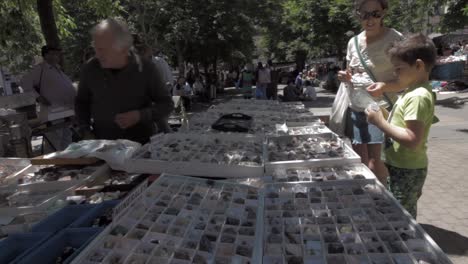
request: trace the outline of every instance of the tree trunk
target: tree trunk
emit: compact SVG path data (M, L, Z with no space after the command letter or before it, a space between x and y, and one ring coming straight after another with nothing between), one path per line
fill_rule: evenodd
M37 6L38 14L40 19L41 29L47 45L58 47L60 47L60 42L58 32L54 15L53 10L53 0L37 0Z

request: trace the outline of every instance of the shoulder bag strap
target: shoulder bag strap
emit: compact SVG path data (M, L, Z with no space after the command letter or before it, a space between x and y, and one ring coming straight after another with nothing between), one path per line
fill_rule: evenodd
M39 82L37 86L33 86L38 94L40 95L41 87L43 72L44 68L44 64L41 65L41 70Z
M358 42L358 36L355 36L354 38L355 48L356 46L356 51L360 60L361 64L371 79L375 82L377 82L377 81L374 75L367 65L365 61L362 56L362 55ZM384 93L383 94L385 99L390 106L390 108L393 108L393 104L389 97Z

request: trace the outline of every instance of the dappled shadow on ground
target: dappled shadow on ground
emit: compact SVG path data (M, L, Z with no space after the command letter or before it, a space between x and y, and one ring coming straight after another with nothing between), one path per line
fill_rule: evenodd
M439 100L437 100L435 104L440 106L448 108L459 109L463 108L465 103L468 102L468 97L461 98L459 97L450 97L450 98Z
M459 234L455 232L440 228L432 225L426 224L420 224L423 228L433 239L446 254L453 255L468 255L468 238Z

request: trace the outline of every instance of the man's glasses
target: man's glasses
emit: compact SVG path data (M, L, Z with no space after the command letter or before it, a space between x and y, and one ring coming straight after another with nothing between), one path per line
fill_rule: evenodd
M369 20L371 17L374 18L378 19L382 17L383 15L381 11L375 10L377 11L367 12L358 12L358 15L361 20Z

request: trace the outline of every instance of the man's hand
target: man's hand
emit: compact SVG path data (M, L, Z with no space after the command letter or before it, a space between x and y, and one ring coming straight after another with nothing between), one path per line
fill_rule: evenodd
M368 93L374 97L379 97L383 96L383 95L385 91L385 86L386 84L382 82L377 82L367 87L367 91L370 92Z
M377 111L370 109L370 107L369 107L365 109L365 112L367 116L367 121L372 124L380 128L383 123L386 122L386 121L381 110Z
M350 72L348 71L339 71L338 74L338 79L342 82L347 82L351 81L352 76Z
M133 110L135 111L130 111L125 113L121 113L116 115L114 120L120 128L125 129L132 127L138 123L141 119L141 115L139 111L137 110Z

